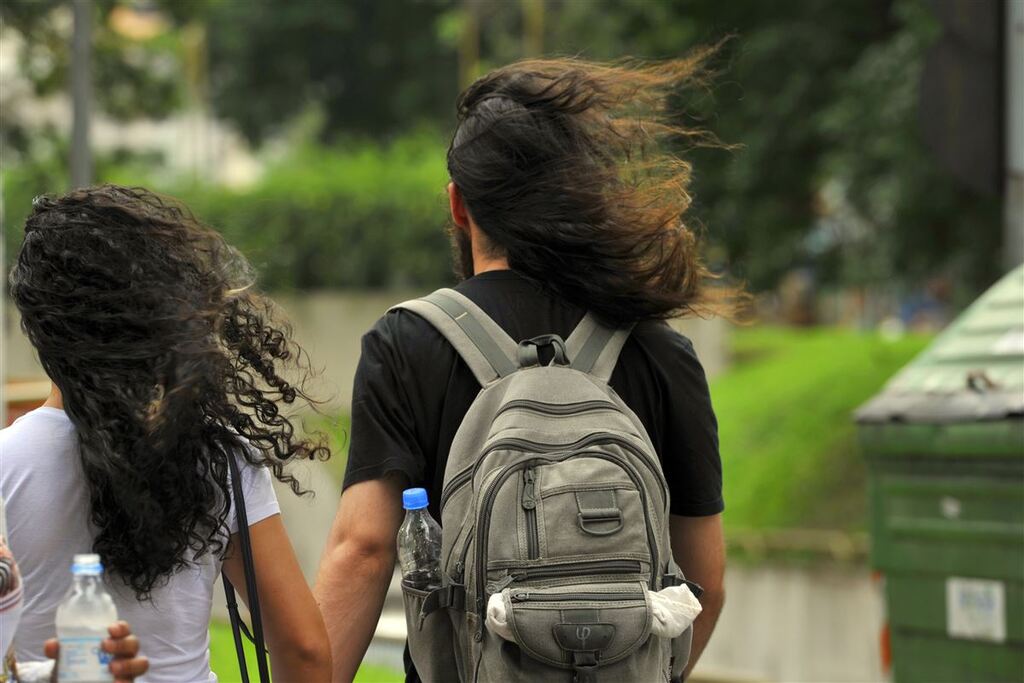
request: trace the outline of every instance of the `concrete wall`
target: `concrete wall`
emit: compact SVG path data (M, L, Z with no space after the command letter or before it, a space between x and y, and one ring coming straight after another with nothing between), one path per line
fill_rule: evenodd
M884 618L884 603L880 586L873 584L867 567L838 565L817 567L755 566L736 565L729 568L726 577L727 601L715 633L696 671L702 677L719 680L749 681L864 682L885 680L879 655L879 636Z
M414 292L349 292L323 291L280 295L274 297L294 325L296 338L309 354L315 366L323 372L312 386L316 395L325 398L331 406L345 410L349 408L352 382L360 351L360 338L390 306L418 294ZM691 339L710 376L719 373L727 363L728 324L721 320L686 320L672 323ZM16 309L9 305L6 309L2 347L8 378L30 378L43 376L31 347L19 329Z

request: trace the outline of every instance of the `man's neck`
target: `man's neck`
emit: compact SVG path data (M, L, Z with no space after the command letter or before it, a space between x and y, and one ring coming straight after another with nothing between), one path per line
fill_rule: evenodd
M476 224L471 223L470 227L472 251L473 271L475 275L490 271L509 270L508 259L504 256L495 256L489 247L489 243L482 231Z
M478 275L486 272L493 271L509 270L509 267L507 259L489 259L483 262L479 261L474 257L474 274Z

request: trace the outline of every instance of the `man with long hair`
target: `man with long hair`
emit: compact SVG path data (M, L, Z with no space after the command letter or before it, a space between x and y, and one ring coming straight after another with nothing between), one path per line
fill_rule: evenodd
M670 535L674 558L687 577L704 586L703 611L694 628L691 667L708 641L723 602L724 548L720 516L723 506L717 427L704 374L689 340L670 329L665 319L728 308L735 292L708 283L712 277L701 261L697 238L682 219L688 204L689 165L665 149L665 140L692 135L664 115L666 100L677 87L698 78L707 50L684 59L655 64L603 65L573 60L529 60L489 73L470 86L457 100L458 124L448 151L449 194L455 257L463 280L457 288L517 341L552 333L566 338L588 310L611 326L635 325L609 383L641 420L658 452L671 495ZM431 511L436 519L447 457L456 431L480 388L471 371L439 332L414 313L397 309L384 316L364 338L354 389L352 438L342 498L315 589L331 637L335 681L350 680L374 632L394 566L396 533L402 520L401 492L404 486L425 486L430 492ZM419 679L407 657L408 681Z

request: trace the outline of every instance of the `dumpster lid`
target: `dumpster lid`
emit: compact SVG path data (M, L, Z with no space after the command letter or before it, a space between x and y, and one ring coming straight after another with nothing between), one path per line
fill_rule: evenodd
M1005 276L974 303L922 353L893 377L881 392L858 410L854 417L861 423L894 422L918 422L937 423L1024 418L1024 266L1020 266Z

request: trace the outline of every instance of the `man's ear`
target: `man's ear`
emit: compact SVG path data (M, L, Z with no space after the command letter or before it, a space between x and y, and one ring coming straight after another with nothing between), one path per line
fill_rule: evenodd
M454 182L450 182L447 187L451 215L454 223L458 228L468 232L470 224L469 214L460 191Z

